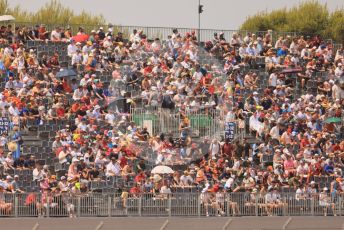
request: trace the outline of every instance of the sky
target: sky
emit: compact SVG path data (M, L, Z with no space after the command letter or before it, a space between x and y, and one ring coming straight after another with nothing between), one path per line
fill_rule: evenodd
M198 27L198 0L110 0L59 0L62 4L71 8L76 12L84 10L96 14L102 14L109 23L120 25L147 26L156 27L167 27L194 28ZM247 17L261 11L269 11L285 7L289 8L298 4L301 0L200 0L204 10L201 16L201 28L234 30L239 28L240 24L244 22ZM34 12L50 0L9 0L10 6L14 6L18 5L22 8ZM344 0L319 0L320 3L326 3L330 11L344 7Z

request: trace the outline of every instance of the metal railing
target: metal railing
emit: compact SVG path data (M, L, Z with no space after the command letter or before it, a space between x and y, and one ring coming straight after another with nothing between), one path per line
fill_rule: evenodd
M195 31L196 36L198 33L198 28L189 28L167 27L136 26L113 25L113 33L116 34L119 32L123 33L124 37L129 37L135 28L138 32L140 29L148 38L152 39L156 38L167 39L168 35L171 35L173 29L177 28L179 33L182 35ZM296 36L303 33L294 32L276 31L257 31L239 30L217 29L205 29L200 29L200 41L206 41L210 40L214 37L214 33L218 34L223 33L225 38L228 40L232 37L233 33L240 34L244 38L250 31L250 33L263 36L268 33L272 35L273 42L277 40L279 36ZM87 34L93 30L97 31L101 27L103 27L106 33L110 25L100 25L72 24L45 24L47 31L51 31L58 27L66 28L69 27L71 28L72 34L76 34L81 26ZM33 27L35 23L27 22L15 22L16 26L20 26Z
M184 112L183 111L184 115L181 113L176 110L173 110L156 107L149 108L131 108L131 120L135 122L139 126L145 126L151 134L156 135L163 133L168 133L173 134L174 137L179 137L181 132L180 127L184 116L189 120L189 124L188 131L189 135L196 137L202 137L206 136L211 137L215 137L224 133L224 115L223 111L212 109L195 110L191 109Z
M242 193L183 193L161 194L130 194L123 192L124 193L106 194L97 193L74 195L64 193L57 195L53 195L48 193L38 194L0 194L0 217L7 217L101 217L124 216L187 216L191 217L214 216L329 216L342 216L344 213L344 194L329 195L315 194L307 198L298 198L295 193L272 194L273 199L270 200L269 195Z

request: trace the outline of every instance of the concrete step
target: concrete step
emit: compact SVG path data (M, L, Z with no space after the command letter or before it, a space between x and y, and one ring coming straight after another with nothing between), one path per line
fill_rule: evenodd
M24 146L42 146L42 141L38 140L24 140L23 145Z
M36 131L22 130L20 132L22 136L38 136L38 133Z
M22 135L22 139L25 141L41 141L42 139L37 136L30 136L32 135L28 136Z

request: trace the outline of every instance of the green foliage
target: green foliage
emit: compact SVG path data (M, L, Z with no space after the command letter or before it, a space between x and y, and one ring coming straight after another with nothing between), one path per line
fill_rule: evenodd
M323 5L316 1L311 0L302 2L298 5L288 10L285 8L272 11L269 13L263 12L265 13L260 12L253 16L247 18L245 22L241 25L240 30L255 31L262 31L271 29L276 32L288 31L311 35L315 34L319 34L326 38L329 36L336 41L341 42L344 40L344 9L337 9L334 13L329 13L326 3Z
M57 0L52 0L47 3L36 12L32 13L24 10L19 7L21 6L15 6L14 8L10 8L7 0L0 0L0 15L6 14L10 14L16 18L16 22L20 24L23 23L39 24L44 23L44 24L65 25L74 25L72 24L81 25L83 24L88 25L101 25L105 24L105 18L101 15L93 15L89 13L84 11L79 14L75 14L70 8L64 6Z
M334 12L330 15L328 24L327 31L326 31L329 37L333 38L334 40L343 44L344 44L344 10L342 9Z
M287 15L288 19L287 18L288 30L293 31L304 32L310 34L322 34L326 28L328 20L329 13L326 4L322 5L315 1L305 2L300 4L299 6L295 7L288 11Z

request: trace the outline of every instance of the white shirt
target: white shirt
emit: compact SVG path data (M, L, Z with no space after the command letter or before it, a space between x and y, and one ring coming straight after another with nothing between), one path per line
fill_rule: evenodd
M115 117L114 114L109 113L105 115L105 120L110 124L114 124Z
M71 64L73 65L77 64L81 64L83 59L83 57L80 53L78 54L79 53L74 53L72 56Z
M166 186L162 186L160 190L160 193L163 194L170 194L171 192L170 188L169 188Z
M33 180L36 180L44 178L43 177L43 170L41 170L39 171L36 167L33 171Z
M55 30L54 29L51 33L51 40L54 41L60 41L61 39L61 33L60 33Z
M77 50L77 46L74 44L69 44L67 48L68 56L70 56L70 57L74 54L75 54Z
M296 190L295 199L298 201L303 198L304 194L303 190L299 188Z
M215 157L215 155L220 153L220 145L217 141L217 143L213 144L215 143L211 143L210 146L209 150L210 150L212 157Z
M277 126L275 126L270 130L270 134L273 139L279 139L280 138L279 129Z
M274 73L272 73L269 78L269 85L275 87L276 87L277 83L277 75Z
M19 110L16 108L12 106L10 106L8 110L11 115L14 116L18 116L19 114Z
M224 187L225 188L227 189L232 188L232 187L234 183L234 177L233 179L232 177L228 179L225 184Z
M118 163L117 161L114 165L113 162L109 162L107 166L106 167L106 176L111 176L112 174L119 175L120 173L121 168L119 164Z
M80 100L83 96L83 91L79 89L76 89L73 94L73 100Z
M308 166L306 163L304 166L300 165L297 167L297 173L298 175L303 174L303 175L308 173Z
M193 182L193 180L191 176L190 175L184 176L186 175L182 175L180 178L180 180L182 184L182 185L187 186L191 185Z
M156 165L157 165L163 162L164 158L162 153L158 153L158 155L156 161Z
M337 77L341 77L343 74L343 68L341 68L337 67L335 70L335 76Z

